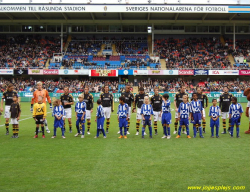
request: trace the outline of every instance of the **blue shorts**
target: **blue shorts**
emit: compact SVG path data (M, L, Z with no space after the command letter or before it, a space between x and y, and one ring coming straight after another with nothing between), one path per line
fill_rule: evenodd
M187 126L189 125L189 121L188 118L184 119L181 118L180 121L180 126L184 125Z
M219 127L220 122L219 124L219 117L215 122L211 117L210 122L210 126L212 129L215 125L215 127Z
M104 128L104 124L105 118L103 117L99 118L97 118L97 129L103 129Z
M237 125L236 126L240 125L240 121L238 120L241 118L237 117L239 118L231 118L231 126Z
M82 114L77 114L77 122L81 123L79 124L85 123L86 117L86 113L84 119L85 120L81 120L82 116Z
M64 127L64 123L63 119L57 120L59 119L55 119L54 122L54 128L59 128L57 127L62 128Z
M127 118L119 118L119 127L127 127L128 123L126 119Z
M142 121L143 125L144 126L149 125L147 126L151 126L151 120L149 120L150 118L150 116L148 115L143 117L146 119Z
M186 119L180 119L180 126L185 125L186 126L190 125L189 124L188 118Z
M162 113L162 118L161 123L164 124L171 124L171 118L172 120L171 115L171 113Z
M192 123L195 124L199 124L200 126L202 118L201 117L201 113L193 113L193 119Z

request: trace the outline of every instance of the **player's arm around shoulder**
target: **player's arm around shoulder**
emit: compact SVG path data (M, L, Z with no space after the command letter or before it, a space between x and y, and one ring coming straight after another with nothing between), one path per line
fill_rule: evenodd
M72 95L73 94L69 94L70 100L71 102L68 104L73 105L74 105L74 99Z
M35 119L36 116L37 104L38 103L35 103L33 109L33 117L36 121L36 117Z
M5 92L4 90L3 95L1 99L0 112L3 112L3 102L5 98L5 96L6 90Z
M100 99L102 99L104 92L101 92L100 95Z

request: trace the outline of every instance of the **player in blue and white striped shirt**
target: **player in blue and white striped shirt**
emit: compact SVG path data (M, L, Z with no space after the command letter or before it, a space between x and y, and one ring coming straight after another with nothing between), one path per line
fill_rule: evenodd
M183 102L179 105L178 112L179 119L180 123L178 131L178 134L176 138L180 138L181 130L181 129L183 125L186 126L187 136L187 138L191 138L189 134L189 128L190 112L190 103L188 103L188 97L187 95L183 95Z
M164 94L162 97L163 101L162 102L161 119L162 119L161 122L163 127L164 135L162 138L166 138L169 139L171 138L170 133L171 116L171 110L170 105L171 107L171 101L169 100L169 96L168 94Z
M230 105L229 112L229 118L231 121L231 128L230 133L231 131L231 137L233 137L234 124L235 126L236 124L236 128L237 136L235 137L239 138L239 127L241 119L242 113L243 113L243 109L240 103L237 103L237 99L236 97L232 97L231 102L232 100L232 104Z
M97 102L98 107L97 108L96 117L95 122L97 122L97 133L95 137L96 138L100 137L99 136L99 133L102 132L105 139L106 137L106 135L104 129L104 120L105 122L104 111L103 106L100 104L102 103L101 99L98 99Z
M210 119L211 135L212 139L214 136L214 125L216 128L216 138L219 138L219 127L220 125L219 118L221 115L221 111L219 106L217 106L217 99L213 99L212 101L213 105L210 107L209 112L209 117L212 119Z
M54 138L56 137L56 132L58 127L61 128L62 134L62 138L67 138L64 135L65 131L64 126L64 122L65 112L64 108L61 104L61 101L58 99L56 99L53 103L54 106L52 116L55 117L54 122L54 135L51 137Z
M120 137L118 138L123 138L123 136L126 140L127 138L127 128L128 120L129 108L128 104L125 103L125 98L125 97L123 96L119 97L119 101L120 105L119 103L117 114L118 114L118 119L120 131ZM123 131L122 129L124 126L124 137L123 135Z
M79 124L81 124L82 130L82 134L81 138L84 138L85 127L86 113L86 104L83 100L84 98L83 94L80 94L78 97L78 101L75 106L76 118L77 119L76 122L77 134L75 136L76 138L79 134L80 136L80 129Z
M203 117L202 118L203 114L203 109L201 101L198 100L198 95L197 93L193 93L192 96L193 100L191 101L190 106L191 119L193 124L194 138L196 138L196 128L198 124L199 130L200 138L204 138L204 136L202 134L202 129L201 124Z
M144 138L144 134L146 126L148 125L150 136L151 139L152 137L152 125L151 121L153 113L153 108L151 104L149 104L149 98L150 97L146 96L144 98L144 104L142 104L141 109L141 113L143 121L142 134L142 138Z

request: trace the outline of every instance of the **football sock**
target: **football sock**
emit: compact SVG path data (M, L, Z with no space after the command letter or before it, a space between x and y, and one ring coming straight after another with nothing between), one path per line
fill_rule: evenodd
M157 122L154 122L154 128L156 134L157 132Z
M204 121L202 122L203 130L205 132L206 125L206 121Z
M89 132L91 124L91 123L90 119L87 119L87 124L88 132Z
M167 135L170 136L170 127L168 127L167 130Z
M127 129L128 128L124 127L124 134L126 137L127 133Z
M77 133L80 133L79 122L77 121L76 123Z
M103 128L102 130L103 136L106 136L106 134Z
M186 125L186 130L188 136L189 134L189 127L190 126Z
M152 135L152 126L149 126L149 131L151 137Z
M120 135L123 136L123 131L121 126L120 129Z
M179 122L175 122L174 126L175 124L175 131L177 131L178 123Z
M202 127L200 125L199 130L199 135L202 136L203 136L202 133Z
M18 135L19 131L19 127L20 126L16 125L16 135Z
M137 120L136 123L136 131L139 132L140 122L140 120Z
M142 127L142 136L144 136L145 128L146 127Z
M194 137L196 137L197 129L197 125L194 125L193 127Z
M166 126L163 126L164 135L167 136L167 130Z
M9 130L9 121L6 120L5 124L6 128L6 132L10 131Z
M54 128L54 136L56 136L56 134L57 128ZM64 129L63 127L62 130Z
M223 122L223 129L225 133L226 131L226 122Z
M127 127L127 131L129 131L130 123L130 119L128 119Z
M44 126L41 126L42 131L42 135L44 135Z
M110 119L107 119L106 122L106 130L108 131L110 124Z
M239 127L236 127L237 138L239 135Z
M230 130L231 132L231 136L233 136L234 127L232 125Z
M82 124L82 135L84 135L85 131L85 124ZM88 130L89 132L89 129Z
M217 126L216 129L216 136L219 136L219 126Z
M178 134L179 135L181 135L181 131L182 127L180 126L179 125Z
M215 126L211 127L211 136L214 136L214 127ZM217 135L217 126L216 128L216 137Z

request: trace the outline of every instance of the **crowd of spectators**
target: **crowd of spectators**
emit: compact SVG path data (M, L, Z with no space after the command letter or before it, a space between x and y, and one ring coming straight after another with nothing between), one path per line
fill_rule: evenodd
M100 51L102 43L99 41L92 40L82 41L75 40L70 42L68 47L67 50L67 55L97 55L98 51Z
M197 86L201 87L206 92L223 92L223 88L224 86L228 86L230 92L241 92L243 91L250 86L250 81L244 81L230 80L232 81L224 80L219 80L201 81L197 83L196 81L173 79L171 80L160 80L140 81L139 83L139 87L143 87L144 88L146 92L152 92L154 91L154 87L158 87L160 92L166 92L164 91L171 92L178 92L180 88L181 85L185 85L186 87L187 92L193 92L196 90Z
M158 55L166 60L166 68L169 69L195 68L205 68L209 69L212 68L227 69L231 68L231 64L228 57L228 53L226 48L222 45L218 39L214 38L199 38L179 39L170 38L166 39L159 39L155 41L154 50L154 55Z
M225 43L223 46L220 39L214 37L212 38L198 38L176 39L172 38L155 40L154 49L154 55L158 56L165 59L167 69L200 68L209 69L213 68L222 69L233 69L249 68L248 62L250 62L250 39L240 39L236 40L236 49L233 50L232 39L225 39ZM60 52L60 37L36 35L20 35L16 36L4 35L0 37L0 68L23 68L27 67L34 68L44 68L48 59L53 57L53 53L57 53ZM146 37L129 37L111 38L95 39L94 37L83 41L83 40L74 39L69 43L67 55L69 56L78 55L91 55L96 56L103 43L115 44L118 55L131 55L148 54L148 47ZM96 62L88 62L87 57L82 58L74 58L61 61L53 67L59 68L62 64L66 68L76 68L72 65L77 62L84 66L91 66L96 67ZM128 59L122 67L127 68L133 67L138 69L148 65L149 61L141 60L131 61ZM245 65L238 65L232 66L228 56L232 53L236 63L242 63ZM156 66L156 68L160 68L160 66ZM107 67L109 66L107 61Z
M116 51L118 54L119 55L140 54L148 54L148 46L147 41L139 40L135 41L115 41Z
M191 92L195 91L197 86L202 87L205 92L223 92L223 86L228 86L230 92L240 92L244 91L248 87L250 87L250 81L242 80L244 81L230 80L231 81L225 80L218 80L202 81L198 82L193 80L181 80L177 79L165 80L160 80L156 79L151 81L143 80L138 83L138 87L143 87L145 90L145 92L154 92L154 87L158 87L160 92L177 92L180 88L181 85L185 85L187 92ZM84 87L88 85L90 92L98 93L102 92L104 85L109 85L110 91L114 93L123 92L125 89L125 84L130 84L132 87L134 83L130 82L130 83L124 79L120 83L116 80L104 80L96 79L88 80L90 79L72 80L49 80L41 80L43 83L43 87L50 92L62 92L64 87L69 87L71 93L79 93L84 91ZM14 84L15 88L18 92L23 91L33 92L36 88L36 83L40 80L27 80L14 78L11 80L0 80L0 91L2 92L6 90L6 86L10 83ZM119 85L124 85L120 87Z
M43 38L39 35L21 35L17 36L0 36L0 68L7 68L5 67L14 68L44 68L47 60L48 59L53 57L53 53L57 53L60 52L60 39L52 37L47 37Z
M21 91L33 92L36 88L36 84L38 81L42 81L43 83L43 88L44 88L50 92L62 92L64 88L65 87L69 87L71 93L80 93L84 91L84 87L87 86L89 87L89 91L91 92L98 93L102 91L105 84L109 85L110 91L115 93L118 92L118 88L119 82L116 80L91 80L87 79L75 80L56 80L52 79L48 80L33 80L21 79L14 78L10 80L0 80L0 92L4 92L5 91L8 84L11 83L14 85L16 91L20 92Z

